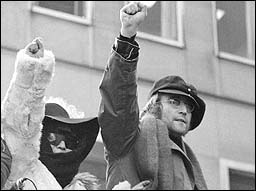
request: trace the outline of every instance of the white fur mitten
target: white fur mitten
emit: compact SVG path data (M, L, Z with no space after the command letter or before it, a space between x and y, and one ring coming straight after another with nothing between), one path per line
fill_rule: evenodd
M42 127L41 123L44 117L44 108L45 104L43 99L44 99L45 90L49 84L53 76L55 61L54 55L51 51L43 50L42 43L40 39L36 39L25 48L19 51L17 55L15 66L15 70L9 87L6 95L3 101L1 109L1 121L10 128L17 133L17 135L23 138L27 139L32 137L40 131ZM39 48L33 55L32 51L36 51L35 48ZM33 46L39 46L32 49Z
M41 189L62 189L54 177L48 170L39 160L40 140L45 108L45 100L44 102L45 91L53 76L54 71L55 59L53 53L43 48L42 39L37 38L24 48L18 52L15 64L15 70L11 82L1 106L1 135L5 140L12 155L12 161L11 172L4 189L9 189L18 179L26 177L34 180Z

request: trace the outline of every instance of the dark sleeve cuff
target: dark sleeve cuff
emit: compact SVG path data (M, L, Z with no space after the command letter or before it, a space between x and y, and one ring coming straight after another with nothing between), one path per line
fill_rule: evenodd
M133 36L129 38L122 35L121 34L120 32L118 39L124 41L128 42L132 44L136 45L136 41L135 40L136 34Z
M113 47L114 50L124 58L127 60L132 60L137 58L139 54L139 49L140 49L138 44L135 40L136 35L130 38L125 37L120 34L118 38L116 38L115 43Z

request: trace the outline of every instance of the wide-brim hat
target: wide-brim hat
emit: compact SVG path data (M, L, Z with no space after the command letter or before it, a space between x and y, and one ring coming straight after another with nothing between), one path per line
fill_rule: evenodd
M70 118L66 110L57 103L47 103L45 107L45 116L43 122L43 126L41 142L40 149L40 159L43 164L48 168L55 177L62 187L66 186L73 178L77 174L79 167L81 163L87 156L90 152L94 145L98 136L99 128L98 118L96 117L81 118L77 119ZM68 141L76 144L72 144L71 152L63 153L53 153L49 142L47 137L51 133L64 133Z
M70 118L69 114L68 113L63 107L56 103L46 103L45 108L45 118L48 118L59 121L60 122L73 125L74 124L86 123L87 122L95 118L96 117L80 118Z
M77 118L70 118L69 114L68 113L63 107L56 103L46 103L45 108L45 118L44 116L43 124L47 124L48 125L44 125L43 130L46 131L51 132L55 132L61 128L63 128L63 131L67 130L67 125L70 129L74 129L74 132L79 135L83 134L83 130L84 132L86 128L92 128L95 130L91 132L93 133L97 133L98 135L99 127L98 119L97 117ZM59 123L60 124L61 123L62 125L55 125Z
M198 96L196 88L192 85L185 82L181 77L177 76L167 76L155 82L149 94L149 98L153 96L155 94L159 92L159 93L163 93L179 95L185 96L191 100L194 104L195 108L192 113L192 117L190 126L190 130L192 130L196 128L201 122L203 118L205 111L206 106L204 101Z

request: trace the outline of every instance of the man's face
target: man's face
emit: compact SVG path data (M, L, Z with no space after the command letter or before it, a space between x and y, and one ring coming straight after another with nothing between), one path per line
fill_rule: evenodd
M161 101L163 107L162 110L162 121L167 125L170 136L171 135L178 137L185 135L189 131L192 114L191 112L193 109L193 103L192 105L190 101L189 103L189 99L184 96L182 96L171 94L160 94L160 103Z

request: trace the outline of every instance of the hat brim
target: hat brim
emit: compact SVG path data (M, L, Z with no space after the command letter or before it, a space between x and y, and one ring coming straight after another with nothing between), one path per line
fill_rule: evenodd
M194 97L193 97L189 94L186 93L179 90L171 89L161 89L157 91L161 93L173 94L177 95L181 95L185 96L189 98L193 101L197 108L198 106L199 108L199 104Z
M84 123L89 122L93 120L97 119L97 117L81 118L68 118L55 116L45 115L45 118L49 118L57 121L60 122L67 124L72 124L70 125Z

